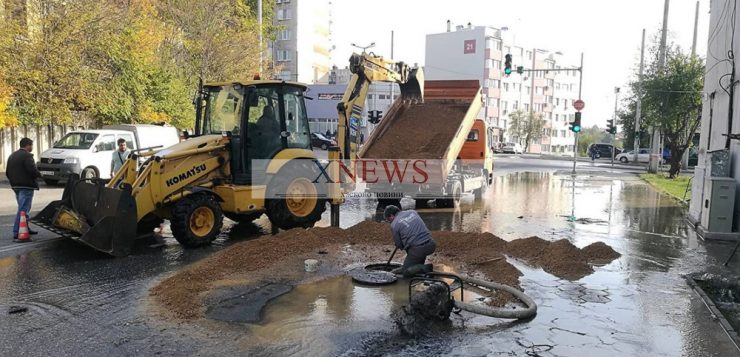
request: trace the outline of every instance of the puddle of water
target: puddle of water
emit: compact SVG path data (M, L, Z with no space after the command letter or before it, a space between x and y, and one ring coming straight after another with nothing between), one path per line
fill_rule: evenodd
M248 345L249 350L258 346L279 354L307 353L318 355L331 355L338 352L338 346L351 345L355 337L368 333L388 332L395 331L395 324L391 317L393 309L409 303L409 279L401 279L395 284L376 287L353 283L350 276L339 276L308 284L296 286L291 292L271 300L264 309L264 317L260 323L249 327L251 333L241 342ZM466 288L464 294L465 302L481 301L484 297ZM435 265L435 270L453 272L451 268L441 265ZM459 289L453 292L453 298L460 299Z

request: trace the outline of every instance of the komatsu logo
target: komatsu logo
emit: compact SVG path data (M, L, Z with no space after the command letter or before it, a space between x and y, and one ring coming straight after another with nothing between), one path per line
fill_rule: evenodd
M202 164L194 167L187 171L169 179L166 182L167 187L177 184L189 178L206 170L206 164Z

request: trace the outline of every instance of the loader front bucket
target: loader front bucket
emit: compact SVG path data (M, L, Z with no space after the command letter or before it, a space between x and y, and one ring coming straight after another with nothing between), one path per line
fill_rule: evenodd
M114 256L125 256L129 254L136 236L137 219L136 204L131 194L132 190L130 185L123 184L121 189L107 188L102 181L92 182L88 180L79 180L76 176L69 179L61 200L52 202L33 218L32 222L46 229L89 246L95 249Z
M424 98L424 78L423 71L419 68L412 68L405 83L399 83L401 94L402 99L412 101L419 102L423 102Z

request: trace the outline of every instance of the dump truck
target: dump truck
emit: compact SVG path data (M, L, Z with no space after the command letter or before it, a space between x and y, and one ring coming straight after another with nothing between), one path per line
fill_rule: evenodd
M111 180L74 176L69 177L61 199L51 203L31 220L39 226L114 256L124 256L130 254L135 238L149 234L165 219L169 220L174 238L186 248L209 245L221 231L223 216L239 222L249 222L263 214L267 215L274 228L312 227L321 217L328 202L332 207L332 225L338 225L338 207L343 202L342 187L317 183L319 161L313 152L304 95L307 87L301 83L255 78L251 80L211 83L199 86L196 101L195 133L184 141L155 153L151 150L136 150ZM417 71L405 64L364 52L350 56L350 64L353 76L338 110L340 120L336 147L332 151L333 157L343 159L354 158L360 142L356 129L356 113L361 111L370 81L396 82L401 88L401 97L410 102L421 102L423 81L416 77ZM138 166L139 158L146 158L142 165Z
M424 103L399 100L394 102L383 119L372 133L359 153L361 160L379 160L383 161L404 160L406 168L411 161L412 167L423 162L424 181L411 179L415 182L384 181L379 183L367 183L366 190L378 195L379 205L398 204L401 196L408 196L415 199L418 207L426 207L430 200L435 200L435 207L453 207L459 204L462 194L471 193L480 198L492 180L493 164L487 125L484 121L476 118L482 106L480 85L477 80L447 80L443 81L425 81Z

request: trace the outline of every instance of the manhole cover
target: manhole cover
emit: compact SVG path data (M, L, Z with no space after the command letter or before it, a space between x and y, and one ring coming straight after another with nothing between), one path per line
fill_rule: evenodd
M402 267L402 265L397 263L375 263L377 264L372 264L366 265L364 269L368 271L384 271L389 272L395 269Z
M384 285L391 284L397 281L397 277L393 274L389 272L380 270L355 269L349 272L354 282L371 285Z

